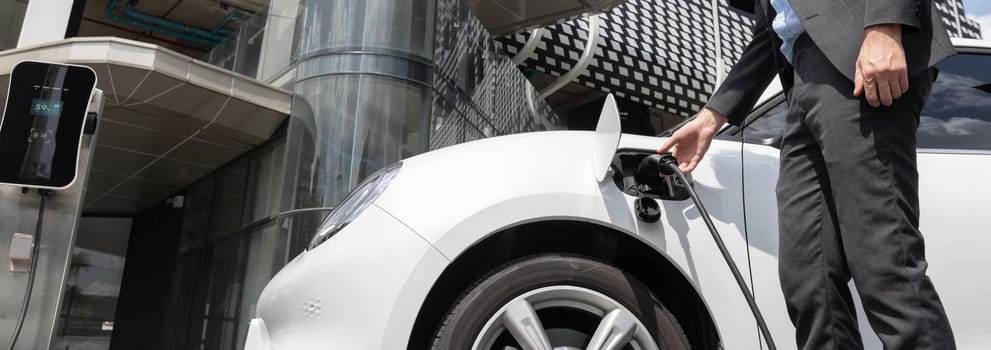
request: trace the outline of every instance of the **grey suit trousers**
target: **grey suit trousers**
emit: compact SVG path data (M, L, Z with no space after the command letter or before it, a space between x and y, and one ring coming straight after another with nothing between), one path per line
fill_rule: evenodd
M923 237L919 231L918 176L916 165L916 134L920 114L931 88L933 78L929 70L912 77L910 90L891 106L876 108L869 106L863 98L853 96L854 84L833 67L807 35L802 35L795 47L794 85L787 93L789 108L781 149L781 167L777 189L780 236L779 272L789 315L795 327L799 349L858 349L863 347L848 281L854 281L872 328L887 349L955 349L953 335L942 305L933 284L928 277Z

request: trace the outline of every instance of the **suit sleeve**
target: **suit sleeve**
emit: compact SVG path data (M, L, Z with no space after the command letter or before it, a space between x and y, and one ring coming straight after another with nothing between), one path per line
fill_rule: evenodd
M924 2L928 3L929 0L865 0L865 18L864 29L873 25L888 24L900 24L907 27L910 30L915 30L921 27L918 9Z
M755 25L752 39L743 52L739 60L730 71L721 85L704 106L727 117L730 124L740 126L771 81L777 73L774 56L775 52L769 31L770 29L769 21L759 21Z

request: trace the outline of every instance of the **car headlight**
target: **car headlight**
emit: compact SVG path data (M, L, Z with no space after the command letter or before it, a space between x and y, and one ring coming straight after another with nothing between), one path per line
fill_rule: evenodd
M383 193L390 183L398 174L402 163L394 163L368 177L335 208L319 226L307 249L312 249L331 237L355 219Z

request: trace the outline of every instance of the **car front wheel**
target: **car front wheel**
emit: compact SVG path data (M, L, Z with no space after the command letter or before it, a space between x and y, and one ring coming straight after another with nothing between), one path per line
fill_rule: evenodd
M566 255L552 254L521 259L496 270L468 290L448 315L438 331L432 349L508 350L513 349L565 350L580 349L631 349L638 350L661 349L690 349L689 343L676 319L641 281L617 268L591 259Z

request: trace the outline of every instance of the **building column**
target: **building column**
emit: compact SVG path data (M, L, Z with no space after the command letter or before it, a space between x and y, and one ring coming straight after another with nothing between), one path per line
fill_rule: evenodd
M427 149L430 119L435 0L303 0L297 33L299 37L297 77L294 87L295 94L287 138L286 187L283 210L333 207L364 178L384 166ZM321 216L305 216L293 223L294 241L307 242L317 222ZM295 243L292 250L301 251Z
M30 0L28 4L17 45L18 48L64 39L72 10L73 4L73 0Z

